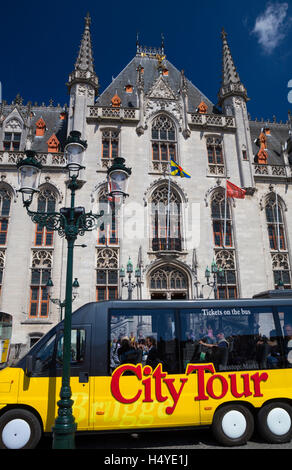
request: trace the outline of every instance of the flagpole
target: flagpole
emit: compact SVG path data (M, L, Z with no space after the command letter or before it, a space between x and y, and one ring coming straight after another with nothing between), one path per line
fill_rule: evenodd
M167 251L169 248L169 233L170 215L170 180L171 168L169 168L168 188L168 197L167 214ZM170 165L170 162L169 163Z
M277 190L275 186L276 203L276 215L277 233L277 239L278 251L280 251L280 238L279 221L279 216L278 203L278 199Z
M226 176L225 183L225 204L224 221L224 233L223 242L223 246L225 249L226 239L226 228L227 210L227 178Z

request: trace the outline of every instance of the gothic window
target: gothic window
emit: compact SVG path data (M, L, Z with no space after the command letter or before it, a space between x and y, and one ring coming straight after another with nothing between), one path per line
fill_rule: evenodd
M291 288L291 278L288 253L285 229L284 218L282 206L276 194L271 193L266 201L265 211L270 250L271 253L274 287L277 288L281 286L285 288Z
M230 210L229 201L225 206L225 195L224 191L216 191L213 195L211 202L211 212L213 228L214 247L233 247L232 230L231 212Z
M29 316L34 318L39 317L48 317L49 309L49 299L46 287L46 283L51 276L52 260L52 253L42 250L40 251L33 251L32 267L31 272L30 304L29 309Z
M211 213L213 233L213 238L215 257L218 268L222 267L222 276L217 275L217 297L221 299L237 298L237 273L233 237L231 208L228 199L225 201L225 192L223 189L214 190L211 200Z
M0 250L0 294L1 294L3 278L4 267L5 261L5 252L4 250Z
M38 212L54 212L56 204L56 196L51 190L45 189L40 192L38 199L38 204L37 208ZM35 246L53 246L53 231L46 228L42 227L38 224L36 224L35 237Z
M283 220L282 211L281 205L277 202L275 196L271 196L268 200L265 208L269 241L271 251L272 250L286 250L285 232Z
M6 245L7 241L8 226L11 203L11 195L9 191L4 189L0 189L0 245Z
M170 187L170 194L168 194L168 185L162 185L153 192L151 199L151 213L152 245L152 251L171 250L181 251L182 247L181 226L181 200L177 193Z
M151 130L152 146L152 157L153 161L164 162L168 162L171 158L176 160L176 132L174 123L171 119L164 115L160 115L153 121Z
M177 293L181 294L181 298L187 298L188 290L188 282L186 274L179 269L175 267L168 266L164 266L156 269L150 275L150 290L152 298L158 298L157 295L161 295L161 291L166 299L168 293L170 298L176 298Z
M275 288L277 288L281 285L286 289L291 289L291 280L289 264L288 255L287 253L273 253L272 256L272 265L274 281Z
M105 215L109 215L108 223L103 226L98 228L98 238L97 243L100 245L117 245L119 241L118 238L118 223L117 214L115 206L115 202L107 195L106 187L105 185L99 193L98 202L99 200L99 211L103 210Z
M96 301L110 300L118 299L118 251L114 249L110 248L103 248L97 250L96 289Z
M102 151L101 158L104 159L113 159L117 157L118 157L119 149L119 131L115 130L109 130L111 129L107 130L103 130L102 133Z
M223 153L222 138L217 136L208 136L206 140L208 159L209 173L214 174L224 174L224 162Z
M223 269L223 276L221 280L218 276L217 293L219 299L232 299L237 298L237 278L235 258L235 254L234 250L221 250L219 251L215 251L216 261L217 267Z

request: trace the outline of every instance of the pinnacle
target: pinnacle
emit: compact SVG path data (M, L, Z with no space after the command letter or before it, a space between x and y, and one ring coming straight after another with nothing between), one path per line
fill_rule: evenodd
M90 70L88 71L94 72L93 62L93 58L91 40L90 28L91 20L89 13L86 14L85 21L85 26L77 59L75 66L75 70L81 70L85 71Z
M219 97L219 105L221 105L222 101L226 96L231 95L239 95L243 97L247 100L246 90L240 79L239 75L236 69L227 40L227 34L223 27L221 32L222 44L222 82L218 97Z

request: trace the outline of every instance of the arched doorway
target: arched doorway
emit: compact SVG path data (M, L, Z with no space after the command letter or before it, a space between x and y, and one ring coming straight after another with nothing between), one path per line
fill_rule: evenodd
M176 266L166 265L168 266L160 266L155 269L153 269L149 275L149 284L150 298L153 300L183 300L188 299L189 295L189 283L187 274Z

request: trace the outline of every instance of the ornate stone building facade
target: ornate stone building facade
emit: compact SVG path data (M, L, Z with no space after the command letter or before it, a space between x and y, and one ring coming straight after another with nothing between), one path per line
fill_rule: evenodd
M214 289L206 284L205 270L214 260L223 271L215 293L218 298L250 297L258 292L279 286L291 287L291 244L292 210L290 154L292 150L290 115L286 123L251 121L247 108L247 92L237 73L227 40L226 32L222 31L222 82L216 106L166 59L164 45L156 49L137 46L136 55L104 91L99 93L99 85L93 62L89 15L87 16L77 60L67 84L70 96L69 106L25 104L19 95L10 105L4 101L0 104L0 273L1 287L0 310L13 315L13 357L20 355L60 319L60 307L52 299L63 300L65 290L66 242L55 233L44 230L32 223L23 207L18 188L16 165L26 149L33 148L43 165L40 187L33 208L42 211L58 210L69 205L63 143L71 130L78 130L88 144L81 176L82 186L77 193L77 204L95 212L101 208L114 209L108 197L107 170L116 156L122 156L132 170L126 202L112 211L111 221L101 230L85 234L75 247L74 274L80 285L80 294L72 306L76 308L88 302L127 297L127 287L121 288L120 267L126 266L129 258L141 268L142 282L133 292L133 298L160 299L176 299L213 298ZM226 179L246 191L244 199L226 199ZM169 159L174 159L192 178L169 177ZM50 301L44 286L49 277L53 280L55 290ZM97 73L102 64L97 63Z

